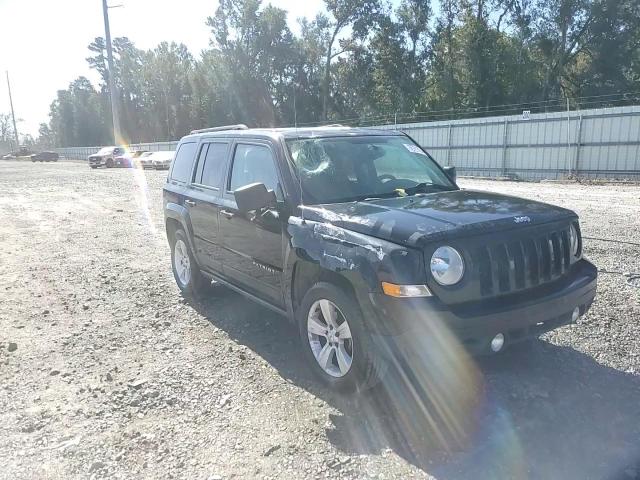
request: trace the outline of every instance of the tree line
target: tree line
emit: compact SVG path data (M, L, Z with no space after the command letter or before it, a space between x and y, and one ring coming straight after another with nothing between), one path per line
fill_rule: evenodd
M195 128L237 123L253 126L277 126L315 124L326 122L370 123L505 113L509 109L553 109L569 100L577 103L586 97L598 99L599 105L638 101L640 88L640 0L438 0L402 0L392 5L383 0L325 0L325 11L312 19L299 19L299 35L288 27L286 11L258 0L220 0L218 9L205 21L211 31L211 46L196 57L184 44L164 42L150 50L140 50L127 37L114 38L115 71L108 72L104 38L98 37L89 46L88 65L99 73L100 82L96 87L84 76L73 81L67 89L58 91L50 107L50 121L39 126L40 143L54 146L85 146L112 143L108 75L114 75L125 142L174 140Z

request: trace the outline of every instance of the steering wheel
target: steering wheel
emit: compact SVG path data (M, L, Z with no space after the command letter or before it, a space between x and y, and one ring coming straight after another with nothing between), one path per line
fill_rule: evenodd
M394 180L396 180L398 179L394 176L390 174L384 174L379 176L378 175L378 180L383 183Z

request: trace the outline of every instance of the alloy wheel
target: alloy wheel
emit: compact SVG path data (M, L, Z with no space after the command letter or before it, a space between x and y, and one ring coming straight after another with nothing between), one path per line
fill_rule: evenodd
M179 281L183 287L188 286L191 278L191 270L190 259L186 245L182 239L177 239L174 248L174 265L177 275Z
M346 318L334 303L326 299L320 299L313 303L309 311L307 321L307 330L309 343L315 359L324 372L334 377L342 377L348 373L352 365L353 359L353 340L350 328Z

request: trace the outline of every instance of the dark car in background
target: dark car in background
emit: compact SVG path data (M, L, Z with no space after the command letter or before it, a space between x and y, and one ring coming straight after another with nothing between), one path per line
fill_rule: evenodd
M93 169L103 166L107 168L113 168L115 165L115 158L124 154L126 149L123 147L111 146L101 148L98 152L89 156L88 159L89 166Z
M42 162L51 162L49 161L57 162L59 159L59 155L57 152L49 151L44 151L37 153L30 156L32 163L37 161Z

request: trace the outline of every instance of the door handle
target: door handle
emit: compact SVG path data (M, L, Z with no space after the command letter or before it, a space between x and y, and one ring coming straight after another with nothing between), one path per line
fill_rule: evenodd
M196 205L196 202L188 199L185 199L184 202L186 205L191 206L192 206L192 207Z
M233 217L235 214L234 213L223 209L223 210L220 211L221 215L229 219L233 218Z

